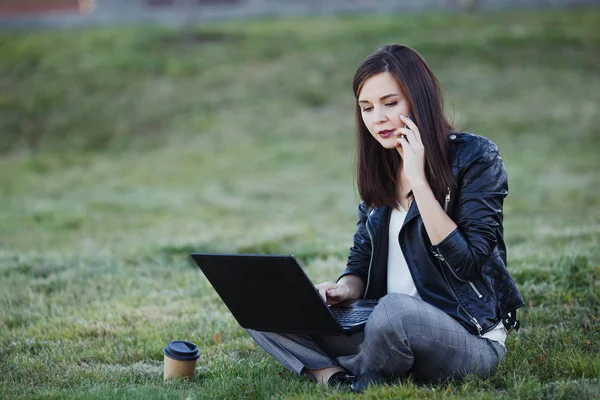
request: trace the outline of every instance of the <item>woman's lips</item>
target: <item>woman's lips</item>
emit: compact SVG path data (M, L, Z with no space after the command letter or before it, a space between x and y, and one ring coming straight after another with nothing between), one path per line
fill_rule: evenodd
M394 130L385 130L378 132L379 136L385 139L390 137L393 134Z

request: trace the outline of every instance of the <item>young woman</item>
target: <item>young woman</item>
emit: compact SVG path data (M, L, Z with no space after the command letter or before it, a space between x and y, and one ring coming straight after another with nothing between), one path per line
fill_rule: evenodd
M507 354L504 344L508 331L518 327L516 311L524 302L506 267L502 206L508 192L507 175L496 145L485 137L453 131L444 114L440 84L421 56L413 49L400 45L387 45L367 56L355 73L353 86L356 102L357 146L358 150L357 177L361 202L358 208L359 219L346 269L336 283L325 282L316 286L328 304L360 298L380 299L362 333L348 337L321 337L248 331L258 344L288 369L323 383L349 383L356 392L389 376L400 376L410 373L415 380L430 381L450 378L459 379L469 373L487 376Z

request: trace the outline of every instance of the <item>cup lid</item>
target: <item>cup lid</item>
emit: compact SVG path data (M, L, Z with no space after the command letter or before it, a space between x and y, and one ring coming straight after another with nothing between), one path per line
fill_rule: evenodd
M163 350L163 354L168 357L175 360L182 361L186 361L195 360L200 357L200 353L198 347L193 343L181 340L176 340L168 343Z

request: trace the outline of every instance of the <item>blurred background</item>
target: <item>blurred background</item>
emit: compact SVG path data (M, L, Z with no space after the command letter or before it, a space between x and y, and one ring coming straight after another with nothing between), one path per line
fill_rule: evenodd
M10 397L38 393L83 395L95 384L103 395L139 390L181 396L189 387L154 388L165 342L177 338L198 342L203 352L202 385L216 396L236 397L235 383L245 379L249 396L283 391L265 375L281 372L278 365L265 360L230 315L187 255L193 251L296 254L314 282L335 279L343 269L354 231L358 196L353 179L355 157L352 82L354 70L365 56L385 43L404 43L421 52L446 89L446 110L456 129L487 136L498 144L509 174L510 191L504 210L510 269L526 299L520 335L509 338L509 350L516 354L483 391L506 390L518 397L535 397L561 388L582 399L599 388L590 381L599 377L600 259L600 129L598 124L600 97L600 1L541 0L405 0L307 1L261 0L0 0L0 372L5 378L0 389ZM302 393L320 397L323 392L287 377L287 395ZM235 360L251 360L254 369L247 370ZM216 371L226 369L233 375L221 376Z
M561 9L584 6L594 6L598 4L598 0L1 0L0 5L3 16L0 16L3 23L10 26L27 26L31 24L40 26L75 26L88 27L92 25L110 25L121 23L155 22L164 25L178 25L191 21L204 21L307 15L338 15L344 13L356 13L381 14L403 12L418 13L448 11L492 11L516 9L520 10L541 9ZM78 11L89 14L82 18L73 11Z

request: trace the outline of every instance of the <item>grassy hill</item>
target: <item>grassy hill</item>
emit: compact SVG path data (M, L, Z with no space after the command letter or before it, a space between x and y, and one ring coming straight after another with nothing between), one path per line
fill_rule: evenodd
M353 181L354 148L351 77L361 59L383 43L400 42L420 50L447 89L446 106L456 128L488 136L498 144L509 173L510 192L504 209L510 269L528 303L520 314L522 329L508 338L509 358L490 380L419 387L407 380L368 392L366 398L595 398L600 392L600 156L599 106L600 102L600 10L584 9L565 12L529 12L471 15L405 15L267 20L209 25L190 33L143 27L0 34L0 398L50 398L351 398L351 393L314 385L293 376L264 354L239 327L201 273L187 260L190 251L293 253L301 260L313 282L336 278L344 266L355 223L357 196ZM162 383L162 346L173 339L187 339L199 344L202 354L194 381Z

